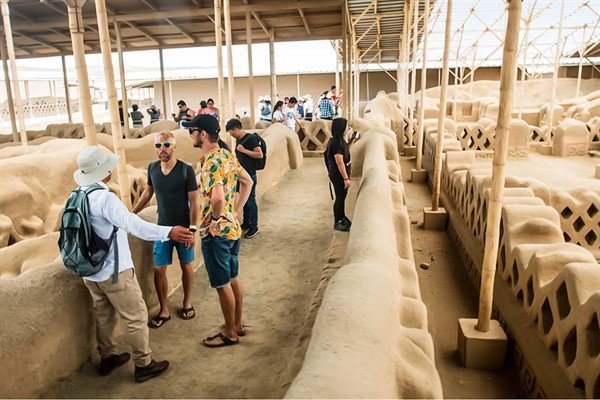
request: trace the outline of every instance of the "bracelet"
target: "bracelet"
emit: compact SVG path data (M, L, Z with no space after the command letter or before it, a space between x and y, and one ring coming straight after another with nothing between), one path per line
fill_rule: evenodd
M190 225L188 228L190 231L195 233L197 230L197 229L196 225Z
M346 181L349 181L351 179L349 178L346 178L342 180Z
M211 213L211 220L213 221L217 221L221 219L221 216L219 216L216 218L213 217Z

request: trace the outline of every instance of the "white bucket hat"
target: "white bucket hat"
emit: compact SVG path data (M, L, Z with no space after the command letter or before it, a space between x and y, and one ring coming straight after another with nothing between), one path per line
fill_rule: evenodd
M265 95L263 98L264 101L271 101L271 97L269 95Z
M73 177L76 183L80 186L88 186L98 182L107 177L116 166L120 157L104 150L97 146L89 146L82 150L77 157L77 162L79 169L74 172Z

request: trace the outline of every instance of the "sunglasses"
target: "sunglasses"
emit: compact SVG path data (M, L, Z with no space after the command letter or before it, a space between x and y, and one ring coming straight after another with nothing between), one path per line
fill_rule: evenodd
M158 149L162 147L160 146L164 146L166 148L170 148L170 147L175 145L175 142L168 141L166 142L159 142L155 143L155 148Z

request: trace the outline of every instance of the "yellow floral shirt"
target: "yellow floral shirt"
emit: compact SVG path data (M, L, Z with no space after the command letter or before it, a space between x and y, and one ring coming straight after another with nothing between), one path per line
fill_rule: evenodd
M225 149L217 148L209 152L206 156L202 165L200 176L200 188L201 220L199 231L200 236L203 238L209 235L225 237L230 240L238 240L241 236L242 232L237 213L234 208L238 182L238 177L242 172L242 168L238 161L232 153ZM223 186L225 202L221 216L218 221L212 221L211 192L213 187L220 184Z

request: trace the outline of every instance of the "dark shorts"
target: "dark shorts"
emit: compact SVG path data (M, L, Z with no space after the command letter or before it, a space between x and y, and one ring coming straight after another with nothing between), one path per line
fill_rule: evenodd
M174 240L162 241L155 241L153 246L154 264L157 268L172 264L173 252L173 248L176 248L179 259L181 263L190 263L194 261L194 248L187 249L185 244L173 241Z
M240 244L240 240L230 240L223 237L215 236L208 236L202 239L201 248L207 273L209 278L210 283L213 288L220 288L228 285L232 279L238 277L238 255Z

